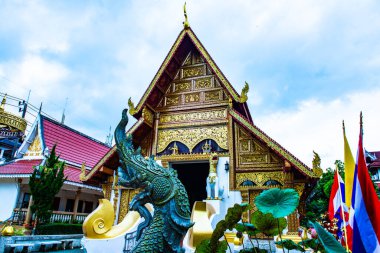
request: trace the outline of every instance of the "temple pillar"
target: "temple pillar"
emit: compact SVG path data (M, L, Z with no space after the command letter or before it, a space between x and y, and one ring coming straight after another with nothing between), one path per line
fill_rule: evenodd
M249 203L249 191L247 190L241 190L241 195L243 204L244 203ZM249 222L249 211L245 211L247 212L243 212L242 217L242 221L246 223Z
M154 127L153 132L154 130L153 143L151 153L151 154L155 156L157 152L157 147L158 135L158 131L159 119L160 115L161 114L157 113L155 115Z
M31 206L33 205L33 197L34 196L30 195L29 204L28 202L28 207L24 223L25 228L26 227L30 225L32 216Z
M74 203L73 212L72 221L75 221L77 216L77 212L79 200L80 195L81 191L81 188L78 188L78 190L76 192Z
M287 236L288 235L298 235L299 221L297 208L293 213L287 216L288 228ZM289 162L285 160L284 173L284 188L289 188L294 189L295 185L294 184L294 175Z
M113 176L109 176L106 183L102 184L102 188L104 196L104 198L111 201L112 190L113 180Z

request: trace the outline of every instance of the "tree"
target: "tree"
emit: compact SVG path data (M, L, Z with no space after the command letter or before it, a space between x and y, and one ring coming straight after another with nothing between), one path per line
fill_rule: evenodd
M334 169L328 168L322 175L316 186L308 197L306 201L306 216L301 220L302 225L306 227L308 220L314 221L320 219L321 215L326 214L328 207L329 203L329 199L334 178ZM344 178L344 163L339 160L335 160L335 164L342 178Z
M66 178L64 175L64 171L65 163L59 160L59 156L56 156L55 149L57 145L54 145L51 152L44 165L36 167L29 181L29 185L33 199L34 203L31 207L32 212L36 214L36 221L44 223L49 222L52 212L52 207L55 195L59 192Z

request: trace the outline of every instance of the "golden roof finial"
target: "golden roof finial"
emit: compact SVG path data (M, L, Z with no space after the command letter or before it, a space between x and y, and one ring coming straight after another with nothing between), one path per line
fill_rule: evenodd
M186 3L185 1L184 8L184 13L185 21L183 22L184 28L184 29L188 29L190 27L189 24L187 16L186 7Z
M4 111L5 107L6 99L7 94L5 94L2 100L0 108L1 111Z

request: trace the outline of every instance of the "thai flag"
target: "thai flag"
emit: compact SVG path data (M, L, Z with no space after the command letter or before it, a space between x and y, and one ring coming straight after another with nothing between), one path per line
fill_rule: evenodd
M380 252L380 204L368 172L365 160L362 139L362 122L360 125L360 130L357 161L354 176L354 180L352 198L352 207L350 210L350 225L352 229L352 253L376 252Z
M343 219L341 211L342 207L345 212L349 211L348 210L345 204L345 194L344 190L345 188L344 183L342 179L337 170L334 177L334 180L330 196L328 212L329 216L329 218L331 221L334 217Z

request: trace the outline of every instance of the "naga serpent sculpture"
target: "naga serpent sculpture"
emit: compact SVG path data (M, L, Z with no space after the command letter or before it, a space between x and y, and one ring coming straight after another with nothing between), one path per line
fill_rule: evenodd
M137 228L137 242L132 252L136 253L149 252L184 252L184 249L180 245L187 231L193 224L190 219L191 212L189 206L188 195L183 185L177 177L177 172L171 168L165 168L156 163L153 157L146 159L141 154L141 149L134 150L131 135L126 136L125 132L125 128L128 122L127 109L123 109L122 118L115 130L115 138L117 149L120 159L121 167L118 172L119 176L119 184L123 186L135 188L140 188L141 192L136 195L130 203L130 210L137 211L144 220ZM154 208L154 213L153 218L149 211L144 205L150 202Z

